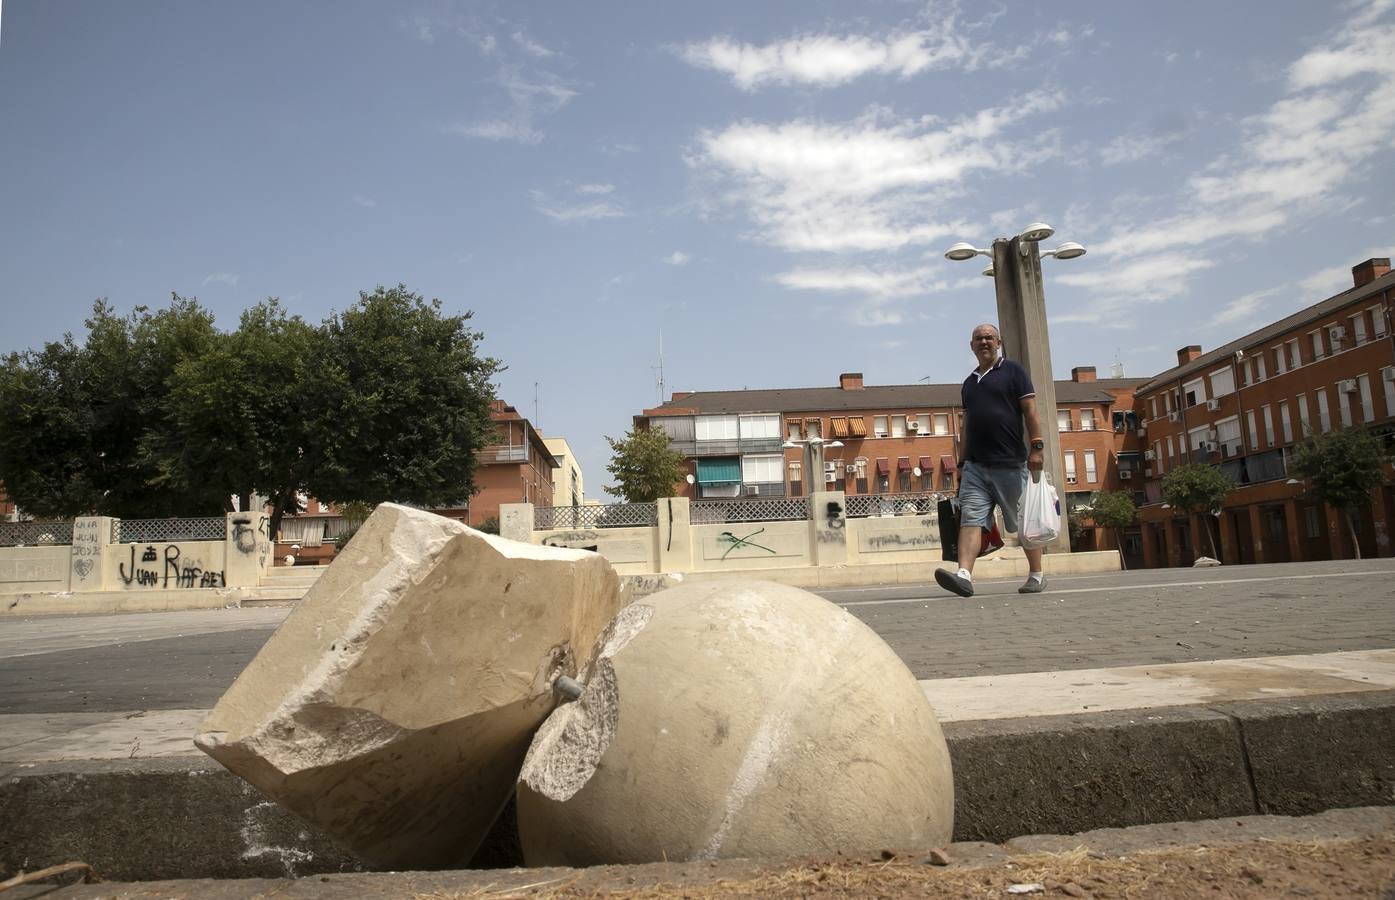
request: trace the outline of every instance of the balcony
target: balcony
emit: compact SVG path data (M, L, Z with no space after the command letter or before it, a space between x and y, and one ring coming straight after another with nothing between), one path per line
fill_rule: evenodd
M478 453L477 462L481 464L527 462L528 458L528 448L524 446L514 446L495 445L482 448Z
M769 438L757 438L710 440L700 440L693 442L674 443L672 446L680 452L696 457L729 456L763 452L780 452L783 441L778 436Z

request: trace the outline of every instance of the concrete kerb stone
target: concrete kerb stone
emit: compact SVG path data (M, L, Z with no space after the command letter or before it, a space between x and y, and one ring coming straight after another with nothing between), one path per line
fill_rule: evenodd
M1285 807L1309 810L1359 805L1395 805L1395 690L1354 695L1235 702L1211 707L1187 707L944 724L956 775L956 840L1006 840L1034 833L1067 834L1095 829L1272 811ZM81 858L109 878L127 880L178 877L276 877L350 871L360 864L221 768L201 757L180 757L112 763L56 763L0 768L0 875ZM510 807L472 864L508 867L520 860Z

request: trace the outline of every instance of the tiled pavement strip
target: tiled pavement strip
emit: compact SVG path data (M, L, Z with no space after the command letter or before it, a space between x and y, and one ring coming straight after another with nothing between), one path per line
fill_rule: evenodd
M1232 568L1225 571L1159 570L1124 576L1055 579L1049 594L1023 598L1015 593L1016 581L981 584L975 598L943 596L934 587L823 592L872 626L906 659L945 721L1220 702L1230 700L1395 688L1395 571L1390 559L1354 563ZM22 764L27 761L184 755L196 752L188 739L204 711L174 708L131 712L38 712L0 716L0 764ZM249 659L287 609L255 609L31 620L0 631L0 667L49 653L73 654L115 642L135 654L192 635L220 634L240 640Z

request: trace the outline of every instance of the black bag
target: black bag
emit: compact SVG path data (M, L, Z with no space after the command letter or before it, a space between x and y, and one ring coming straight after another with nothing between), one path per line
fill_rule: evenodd
M942 559L946 561L957 561L958 557L959 505L957 498L947 498L939 501L937 508L939 533L942 549Z

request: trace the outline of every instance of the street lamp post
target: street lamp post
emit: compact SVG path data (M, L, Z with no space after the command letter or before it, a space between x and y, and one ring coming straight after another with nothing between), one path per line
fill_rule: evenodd
M1044 468L1059 491L1064 489L1061 448L1056 423L1056 398L1041 270L1041 256L1048 256L1063 260L1078 258L1086 253L1084 246L1068 241L1042 254L1038 245L1055 231L1045 223L1032 223L1018 236L996 239L990 250L981 250L965 242L956 243L944 254L951 260L964 261L980 255L990 257L993 263L982 273L994 279L998 316L998 327L1002 338L1004 355L1024 366L1036 390L1037 409L1044 443ZM1070 551L1069 528L1063 527L1051 547L1061 552ZM1062 503L1061 515L1064 527L1067 515L1066 504Z
M816 436L805 439L788 439L782 445L782 449L797 449L802 446L804 463L808 472L804 479L808 487L805 492L807 496L812 496L816 490L822 490L823 464L823 452L825 448L837 449L844 446L841 441L824 442L821 437ZM815 472L820 480L815 482Z

